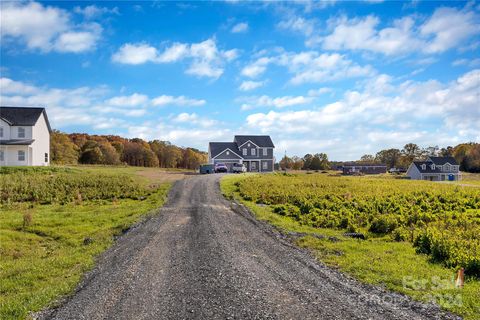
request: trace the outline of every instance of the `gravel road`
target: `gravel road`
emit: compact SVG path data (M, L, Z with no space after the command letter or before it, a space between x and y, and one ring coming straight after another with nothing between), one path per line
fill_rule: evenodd
M168 201L158 214L137 225L119 239L114 246L101 255L96 268L87 275L75 293L58 308L42 313L38 318L55 319L458 319L454 316L443 313L435 306L413 302L401 295L391 293L378 288L362 284L315 261L308 252L295 247L272 228L264 223L256 221L243 207L223 199L219 190L219 174L193 177L176 182L170 193Z

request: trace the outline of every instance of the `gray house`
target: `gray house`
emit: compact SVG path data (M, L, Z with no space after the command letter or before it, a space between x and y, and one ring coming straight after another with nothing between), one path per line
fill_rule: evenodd
M208 160L210 164L221 163L225 163L230 171L233 163L244 163L248 172L272 172L274 167L274 149L275 147L270 137L271 136L259 135L236 135L233 142L210 142L208 150Z
M460 180L461 177L459 169L459 165L453 157L428 157L426 161L414 161L409 167L406 174L412 179L417 180L442 181L447 181L445 180L453 181Z

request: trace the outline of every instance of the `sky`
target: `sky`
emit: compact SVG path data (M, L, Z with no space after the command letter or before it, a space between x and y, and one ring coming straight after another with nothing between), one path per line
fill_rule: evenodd
M112 134L132 138L167 140L177 145L207 150L209 141L232 141L235 134L269 134L274 142L277 156L324 152L333 160L354 160L387 148L400 148L411 141L422 146L444 146L480 140L480 3L471 1L376 1L345 1L247 2L243 1L207 2L93 2L79 1L41 2L1 1L0 104L6 106L42 106L46 108L52 127L66 133Z

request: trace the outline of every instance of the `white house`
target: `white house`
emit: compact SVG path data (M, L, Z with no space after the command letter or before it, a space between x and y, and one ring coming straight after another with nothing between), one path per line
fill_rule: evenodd
M453 157L428 157L426 161L414 161L409 167L407 171L406 175L412 179L417 180L442 181L455 181L460 180L461 177L458 163L456 161Z
M0 109L0 166L42 166L49 165L50 161L50 138L51 128L44 108L10 107L2 107Z

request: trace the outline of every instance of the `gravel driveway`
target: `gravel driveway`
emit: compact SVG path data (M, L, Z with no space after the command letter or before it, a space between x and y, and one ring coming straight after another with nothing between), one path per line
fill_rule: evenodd
M389 293L377 288L361 284L333 270L318 263L306 252L295 247L278 235L273 228L252 218L244 208L223 199L219 190L219 174L193 177L176 182L170 193L168 201L159 214L141 223L119 238L115 245L100 257L96 268L86 276L74 295L63 303L60 308L43 313L39 318L58 319L452 319L456 318L439 311L437 307L413 302L401 295Z

